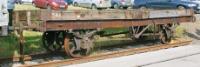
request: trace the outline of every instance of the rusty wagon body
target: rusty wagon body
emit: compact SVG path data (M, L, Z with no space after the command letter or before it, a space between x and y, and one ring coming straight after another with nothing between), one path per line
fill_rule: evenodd
M16 11L14 16L15 20L15 29L33 28L44 32L43 37L43 43L47 50L51 51L55 51L60 50L63 45L66 52L66 53L73 57L78 57L82 56L87 55L89 54L93 45L93 36L98 34L95 34L103 29L110 28L127 28L129 29L128 33L132 36L129 37L133 39L138 39L143 36L158 36L158 37L162 43L166 43L170 42L173 35L173 32L175 28L178 24L183 23L191 22L195 21L194 14L192 10L144 10L146 11L138 10L100 10L102 11L94 10L83 10L61 11L54 11L41 10L37 11ZM150 26L154 28L152 32L146 32L149 27L150 29Z

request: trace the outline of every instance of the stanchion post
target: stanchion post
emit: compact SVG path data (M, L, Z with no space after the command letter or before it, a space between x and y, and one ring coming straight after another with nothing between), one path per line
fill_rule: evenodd
M20 17L19 16L19 12L16 11L15 14L15 18L14 29L17 33L16 32L17 36L17 37L19 41L18 40L19 44L19 50L20 56L19 61L24 64L24 42L23 29L23 23L22 23L19 21Z

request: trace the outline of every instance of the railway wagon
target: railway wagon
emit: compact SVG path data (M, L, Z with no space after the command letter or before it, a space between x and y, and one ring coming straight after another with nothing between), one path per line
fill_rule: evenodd
M130 37L134 40L138 39L144 36L158 36L158 38L162 43L166 43L170 42L173 35L173 32L176 26L181 23L186 23L195 21L195 19L194 14L192 10L138 10L100 10L102 11L94 10L82 10L60 11L52 11L42 10L39 10L35 11L15 11L15 29L34 28L44 32L42 38L43 44L48 51L53 51L51 52L57 51L63 48L68 55L72 57L81 57L89 54L94 44L94 36L99 34L96 34L103 29L110 28L128 28L129 30ZM146 32L147 30L148 29L153 27L154 29L150 32ZM42 23L37 23L37 22L41 22ZM37 24L32 24L35 23Z

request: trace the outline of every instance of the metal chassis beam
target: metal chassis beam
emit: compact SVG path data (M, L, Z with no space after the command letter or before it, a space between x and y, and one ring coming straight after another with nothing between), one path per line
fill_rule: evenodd
M106 28L117 28L122 27L139 26L144 26L152 24L160 25L165 24L170 24L174 22L179 23L189 22L193 22L194 21L194 17L192 16L184 16L182 17L176 17L162 18L146 19L142 19L126 20L120 20L122 19L116 20L117 19L113 20L74 20L76 21L72 20L60 21L61 20L54 21L56 20L52 21L44 21L43 28L42 28L43 30L41 31L47 31L64 30L68 30L85 29L97 29L101 28L99 29Z

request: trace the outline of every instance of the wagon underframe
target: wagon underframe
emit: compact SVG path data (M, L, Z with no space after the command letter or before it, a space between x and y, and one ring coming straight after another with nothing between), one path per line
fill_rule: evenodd
M167 10L147 11L143 11L135 10L137 11L129 10L115 10L95 11L79 11L75 10L77 11L32 11L33 12L40 13L37 15L41 18L37 20L39 20L43 22L38 28L42 31L44 31L43 37L43 43L47 50L52 51L56 51L60 50L63 45L67 54L73 57L80 57L84 55L88 55L93 47L93 43L94 39L93 38L96 33L102 29L111 28L128 28L129 30L130 38L135 39L133 40L138 39L142 36L159 36L159 38L162 43L166 43L170 41L172 36L173 36L173 32L176 26L181 23L191 22L195 21L195 19L193 15L193 11L189 10ZM20 21L19 16L20 11L19 11L15 13L16 17L16 23ZM150 33L146 33L145 31L152 26L154 27L154 30ZM25 10L27 16L30 15L31 11L26 11ZM30 17L28 17L26 21L31 21ZM159 29L157 30L157 32L155 28Z

